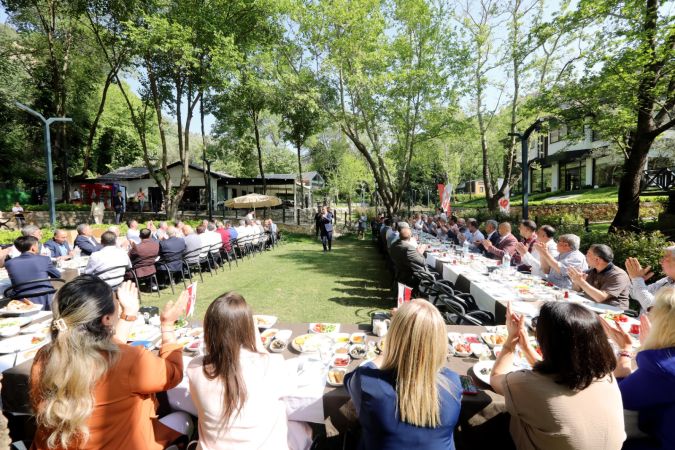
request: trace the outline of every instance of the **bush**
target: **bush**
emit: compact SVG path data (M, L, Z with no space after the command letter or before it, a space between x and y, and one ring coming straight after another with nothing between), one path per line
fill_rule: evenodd
M21 235L20 230L0 230L0 243L4 244L8 244L13 243L14 240ZM41 228L43 237L41 242L45 242L53 237L53 229L49 228Z
M64 203L57 203L54 208L58 211L89 211L92 207L89 205L80 205ZM24 206L24 211L49 211L49 204L42 204L40 205L28 205Z

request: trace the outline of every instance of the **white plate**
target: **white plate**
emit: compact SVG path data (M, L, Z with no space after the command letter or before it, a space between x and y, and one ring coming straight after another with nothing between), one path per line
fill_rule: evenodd
M471 343L482 343L483 341L479 335L477 334L469 333L465 333L461 335L462 340L471 344ZM473 339L473 342L472 341L471 339Z
M310 323L308 328L310 333L330 334L335 333L339 333L340 328L340 324L338 323ZM315 328L318 325L322 325L331 326L332 328L326 331L316 331Z
M314 353L318 352L322 344L332 347L333 343L332 339L329 336L321 334L310 335L301 335L292 340L291 344L294 349L302 353ZM302 344L299 344L295 341L299 338L306 338Z
M468 345L470 345L471 353L478 358L483 354L488 353L489 355L490 351L489 348L484 344L478 344L472 343Z
M268 315L253 315L254 321L257 327L261 329L266 329L272 327L276 323L278 319L276 316Z
M17 322L17 325L9 326L7 326L0 328L0 337L5 338L14 336L20 333L21 329Z
M7 316L21 316L33 314L37 313L43 309L43 305L38 304L34 304L32 308L24 310L17 311L13 310L8 310L7 307L0 309L0 315Z
M329 376L330 372L336 371L344 373L343 377L347 373L346 369L342 368L331 368L328 373L326 379L327 384L334 387L339 387L344 385L344 383L332 383Z
M455 332L449 332L447 333L449 341L454 344L455 343L461 341L461 333Z
M151 325L144 324L142 325L135 325L133 329L129 333L127 340L128 342L139 341L151 341L160 336L162 334L158 328Z
M487 360L489 361L480 361L473 366L473 370L476 377L485 384L490 385L490 381L491 371L496 361ZM490 369L490 372L486 374L481 373L481 370L485 370Z
M500 343L494 343L490 341L490 338L498 336L496 333L481 333L481 337L485 343L488 347L493 348L494 346L503 345L506 343L506 339L504 337L504 341Z
M184 350L191 353L197 353L202 347L203 349L203 341L200 339L196 339L184 345Z
M21 335L5 339L0 342L0 354L10 354L25 351L37 347L49 342L49 338L47 336L35 334L29 335ZM43 338L38 342L33 344L32 340L34 337L38 337Z

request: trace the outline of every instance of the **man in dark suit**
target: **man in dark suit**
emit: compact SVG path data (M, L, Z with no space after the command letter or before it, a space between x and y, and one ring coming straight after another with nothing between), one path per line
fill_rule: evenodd
M422 254L425 246L418 247L410 241L413 231L409 228L401 228L399 235L399 239L394 242L389 250L390 255L396 268L397 276L397 280L410 287L417 288L420 281L414 276L415 272L427 272L425 259Z
M169 227L167 230L167 238L159 242L159 255L163 261L169 261L167 264L169 270L177 272L182 270L183 265L182 261L182 257L186 249L186 245L184 239L177 236L177 232L175 227ZM163 270L165 266L160 266L159 269Z
M155 261L159 254L160 248L159 244L151 237L152 232L149 229L145 228L140 231L141 244L133 244L129 254L132 264L132 269L138 278L146 277L156 273Z
M482 244L486 240L494 246L498 243L500 238L499 234L497 230L498 226L498 222L494 220L487 220L485 224L485 239L480 242L475 243L477 247L485 256L489 256L486 247L489 244Z
M73 257L74 253L67 240L67 233L63 230L57 229L54 233L54 237L43 244L51 253L52 261L59 260L67 260Z
M46 256L38 255L38 239L32 236L21 236L14 241L15 248L21 252L20 256L8 260L5 264L7 271L13 286L39 279L58 278L62 275L57 268L52 263L50 258ZM27 295L30 294L54 288L48 280L43 282L20 287L18 294L26 296L32 303L43 305L43 310L51 310L51 294L32 297Z
M91 227L87 224L82 223L77 226L77 231L78 235L74 242L74 246L80 248L81 252L83 256L89 256L93 253L102 249L102 245L98 243L92 235L92 231Z
M125 205L125 200L123 196L121 191L117 191L117 195L113 197L112 201L112 205L115 212L115 223L118 224L120 223L122 216L125 211L126 203Z
M320 229L321 239L323 247L324 252L328 251L332 251L333 224L333 215L328 211L326 207L323 207L321 216L320 221Z

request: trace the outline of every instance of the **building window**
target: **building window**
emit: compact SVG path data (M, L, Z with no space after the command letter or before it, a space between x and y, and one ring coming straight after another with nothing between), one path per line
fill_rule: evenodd
M585 168L586 160L581 159L576 161L572 161L564 164L560 164L559 169L559 174L560 186L566 191L574 191L582 189L586 186Z
M552 128L550 131L549 139L551 143L554 143L559 141L560 140L559 133L559 129L557 128Z
M485 187L481 186L479 188L479 193L484 193L484 188Z

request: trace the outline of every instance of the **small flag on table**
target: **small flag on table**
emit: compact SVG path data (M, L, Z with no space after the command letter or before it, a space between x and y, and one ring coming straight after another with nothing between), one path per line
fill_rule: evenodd
M398 298L397 307L401 307L405 303L410 302L412 295L412 288L409 287L401 283L398 283Z
M186 317L191 317L194 313L196 303L197 291L197 282L190 284L187 288L188 296L188 300L186 308Z

